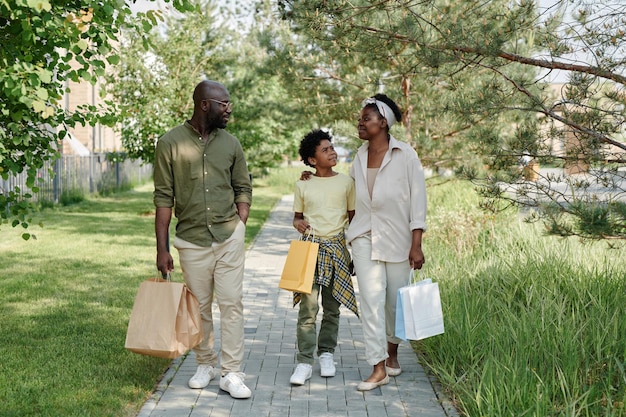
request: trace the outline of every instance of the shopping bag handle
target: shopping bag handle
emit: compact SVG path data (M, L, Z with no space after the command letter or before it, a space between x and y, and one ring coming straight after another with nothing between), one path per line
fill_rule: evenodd
M165 273L165 274L159 271L161 278L169 282L171 281L171 273L169 272ZM154 281L157 281L158 277L155 276Z
M311 237L311 242L313 242L315 238L315 234L313 229L314 228L310 227L306 229L305 233L302 234L303 239L300 240L308 241L308 237Z
M408 285L412 285L422 281L425 279L424 276L423 270L421 268L419 271L419 279L417 280L416 281L414 273L415 271L414 269L410 269L408 280Z

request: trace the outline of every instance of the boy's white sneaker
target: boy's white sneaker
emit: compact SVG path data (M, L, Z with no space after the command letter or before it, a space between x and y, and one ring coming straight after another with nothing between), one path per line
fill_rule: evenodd
M320 375L323 377L334 377L336 373L336 370L334 362L334 358L333 353L325 352L320 355L319 359L320 367Z
M298 363L295 370L290 379L290 383L296 385L304 385L305 381L311 378L312 374L312 366L308 364L302 363Z
M196 372L190 379L188 383L190 388L199 389L205 388L215 376L215 369L210 365L204 364L200 364L197 368Z
M221 376L219 385L221 389L229 393L231 397L238 399L245 399L251 397L251 390L244 384L245 374L238 372L229 372L225 376Z

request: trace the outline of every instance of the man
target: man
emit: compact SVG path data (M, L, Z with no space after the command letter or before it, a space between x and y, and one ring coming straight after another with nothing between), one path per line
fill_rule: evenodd
M193 92L194 111L191 119L163 135L157 143L154 166L154 203L156 207L155 229L157 246L157 267L164 275L173 270L173 259L169 251L169 228L173 207L177 221L174 245L177 249L186 284L199 301L204 335L202 342L194 349L198 365L196 373L189 381L189 388L205 388L216 375L217 354L214 350L214 329L212 315L212 303L214 293L221 313L221 370L220 387L235 398L250 398L251 392L244 382L245 376L242 371L244 332L243 310L244 240L246 223L252 198L252 187L242 147L237 139L224 130L232 112L232 104L227 89L218 82L206 80L198 84Z

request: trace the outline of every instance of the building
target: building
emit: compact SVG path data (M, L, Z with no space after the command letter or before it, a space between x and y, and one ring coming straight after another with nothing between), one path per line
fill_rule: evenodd
M66 136L63 143L62 152L65 155L76 155L85 156L89 154L118 151L122 151L121 135L112 128L100 125L92 126L83 126L79 124L75 127L69 129L70 135ZM63 109L72 112L82 105L92 105L98 107L104 105L104 101L100 94L102 89L102 79L93 84L87 81L75 82L67 80L66 85L66 92L63 99Z

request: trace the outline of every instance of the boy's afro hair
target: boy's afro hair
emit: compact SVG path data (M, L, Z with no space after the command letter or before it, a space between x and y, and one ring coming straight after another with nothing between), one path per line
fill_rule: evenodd
M332 137L329 132L319 129L315 129L310 132L304 136L300 143L299 154L303 162L307 165L313 167L309 162L309 158L314 158L316 149L320 144L322 140L328 140L332 142Z

